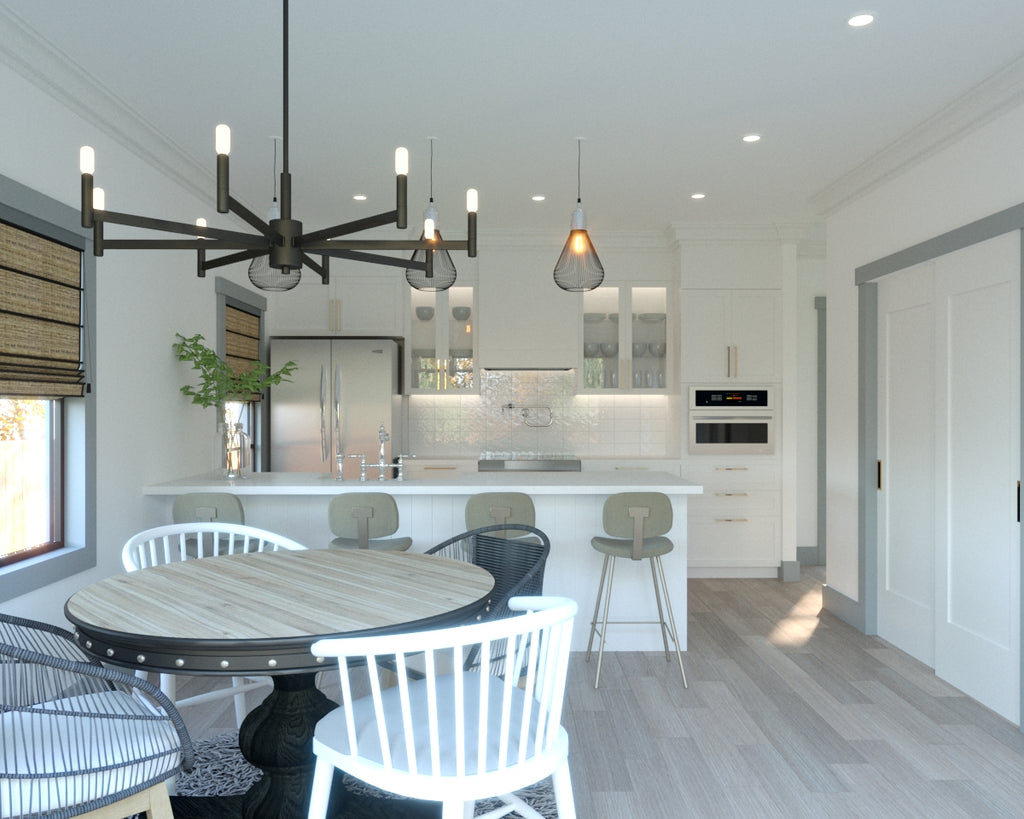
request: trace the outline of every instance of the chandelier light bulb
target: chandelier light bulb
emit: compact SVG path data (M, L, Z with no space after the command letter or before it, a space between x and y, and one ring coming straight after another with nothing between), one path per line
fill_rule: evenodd
M92 201L93 209L101 211L105 210L105 193L103 188L95 187L93 190L93 196Z
M218 124L215 129L215 150L218 155L229 155L231 147L231 135L229 126L225 124Z
M398 147L395 152L395 174L401 176L407 176L409 167L409 156L408 149L404 147Z
M478 213L478 191L474 188L467 189L466 198L466 208L468 213Z
M424 220L424 238L429 241L435 241L435 220L429 217Z
M198 217L195 221L196 226L201 227L207 227L207 220L203 217Z
M95 170L95 152L93 148L89 146L82 146L80 149L80 172L83 174L94 174Z

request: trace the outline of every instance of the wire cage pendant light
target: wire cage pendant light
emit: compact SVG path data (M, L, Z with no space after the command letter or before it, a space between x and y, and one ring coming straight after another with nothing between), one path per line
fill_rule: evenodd
M577 204L571 218L570 233L555 266L553 275L555 283L562 289L571 292L582 292L596 289L604 280L604 270L587 230L580 197L581 161L581 146L582 138L578 138L577 187Z
M287 269L280 270L269 266L269 255L261 255L251 261L248 268L248 277L251 283L259 289L271 292L286 292L296 287L301 282L301 268L293 270ZM277 147L278 137L273 137L274 144L273 179L273 194L272 203L268 210L267 219L268 225L280 217L280 209L277 196Z
M318 230L306 231L301 221L293 217L289 160L289 53L288 0L282 0L283 125L279 207L264 221L229 194L230 128L219 124L215 130L217 183L216 207L219 214L233 213L254 229L253 233L209 227L202 217L191 224L107 210L103 188L94 187L95 153L92 147L83 146L80 153L81 187L81 225L93 230L93 255L102 257L105 251L122 249L193 250L197 253L196 275L203 278L208 270L242 262L258 262L249 267L250 281L263 290L287 290L297 285L303 266L318 274L325 285L330 281L329 258L338 258L371 264L421 270L430 274L436 251L465 250L470 258L477 256L477 190L467 190L467 238L461 241L416 239L349 238L354 234L391 225L402 231L407 229L408 150L399 147L395 153L395 209ZM107 223L188 237L184 238L125 239L105 237ZM389 254L433 250L420 261ZM209 251L233 251L213 258L206 258Z
M407 283L414 288L422 291L437 292L447 290L456 282L457 272L453 261L447 249L417 249L409 261L422 264L408 267L405 272ZM424 229L419 239L435 245L443 241L438 226L438 216L433 197L433 158L435 138L430 137L430 159L429 202L424 214Z

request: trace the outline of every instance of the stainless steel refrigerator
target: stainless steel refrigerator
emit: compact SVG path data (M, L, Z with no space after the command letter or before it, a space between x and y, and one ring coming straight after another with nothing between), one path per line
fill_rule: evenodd
M389 439L384 442L384 461L390 464L392 457L402 453L401 406L398 344L390 339L272 338L270 346L271 367L275 370L291 359L299 365L291 380L274 386L270 389L270 469L274 471L318 472L336 473L340 463L344 479L359 478L360 466L358 459L343 457L352 454L365 455L367 464L378 464L381 445L380 430L382 425ZM376 468L367 470L368 482L379 478Z

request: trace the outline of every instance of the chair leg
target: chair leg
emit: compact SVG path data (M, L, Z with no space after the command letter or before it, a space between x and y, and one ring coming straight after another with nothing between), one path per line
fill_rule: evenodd
M575 819L576 815L568 760L552 773L552 782L556 805L558 819Z
M664 593L666 607L668 615L668 619L667 623L674 647L682 678L684 688L688 688L688 683L685 672L679 645L678 635L674 616L663 566L660 556L656 556L654 559L657 563L657 570Z
M609 560L611 559L609 555L605 555L602 568L594 611L591 623L591 628L588 643L586 657L586 662L590 660L594 635L597 627L597 623Z
M244 690L238 693L233 697L236 722L236 727L240 728L247 714L246 697ZM237 677L232 677L232 687L241 685L246 682L245 678Z
M176 676L172 674L165 674L161 673L159 679L159 686L161 690L171 701L176 703Z
M659 619L659 624L663 640L663 646L666 660L669 660L668 629L666 624L659 586L659 580L657 568L661 565L659 560L659 556L653 556L649 561L651 572Z
M314 771L307 819L325 819L329 803L335 770L334 764L324 758L317 756Z
M604 604L598 656L598 660L595 678L595 689L598 688L602 666L604 648L607 631L609 611L615 570L615 558L609 556L611 561L608 574L607 588L604 594Z

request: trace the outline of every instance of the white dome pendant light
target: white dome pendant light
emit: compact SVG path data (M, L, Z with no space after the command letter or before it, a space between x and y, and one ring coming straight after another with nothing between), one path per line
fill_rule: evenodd
M577 180L577 205L572 215L569 235L554 269L554 281L561 289L571 292L580 292L592 290L599 286L604 280L604 269L586 229L585 218L581 203L580 192L581 146L582 137L577 139L578 147Z

